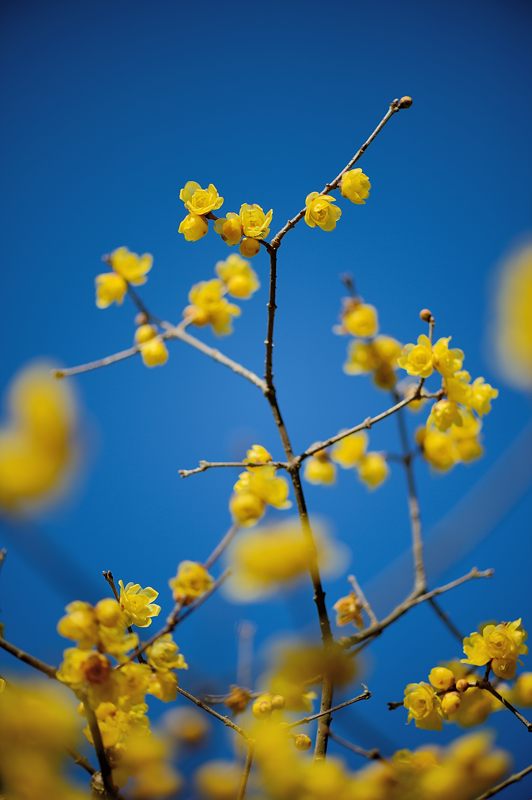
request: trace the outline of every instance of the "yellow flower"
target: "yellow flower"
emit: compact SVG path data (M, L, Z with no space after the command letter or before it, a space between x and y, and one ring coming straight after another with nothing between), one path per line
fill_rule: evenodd
M308 543L302 531L300 521L291 520L280 524L265 526L254 531L243 533L235 539L229 553L229 559L231 574L225 585L228 592L234 599L253 599L265 596L275 591L278 587L296 582L308 572L312 559ZM320 567L326 571L335 565L336 552L326 537L325 531L317 527L314 532L317 543L317 556Z
M498 390L485 382L484 377L480 377L475 380L471 386L470 406L480 415L485 415L491 411L491 400L497 398L499 394Z
M336 477L336 467L331 461L328 454L325 450L321 450L306 460L304 476L307 481L314 484L331 485L335 483Z
M441 707L441 703L433 688L428 684L421 682L408 684L405 689L404 698L404 707L409 711L407 722L414 720L416 727L426 730L441 730L443 713Z
M388 476L389 470L386 460L379 452L370 452L363 456L357 465L358 476L369 488L374 489L383 483Z
M188 667L183 655L179 651L177 644L173 640L171 634L165 634L157 639L154 644L147 648L146 653L148 664L155 669L162 671L176 669L187 669Z
M351 201L356 204L364 204L369 195L371 184L368 177L364 174L360 168L356 168L345 173L342 177L340 184L340 191L342 195Z
M532 672L527 672L521 674L517 679L514 688L516 705L528 706L532 706Z
M355 340L349 344L347 361L344 365L344 373L355 375L373 373L373 381L379 388L390 389L394 387L396 382L395 368L397 363L397 359L402 349L400 343L392 337L381 335L368 342Z
M441 702L442 711L446 717L447 716L455 714L459 710L461 703L461 695L455 691L450 692L446 692L442 697Z
M261 499L264 503L272 506L278 509L288 509L292 504L288 501L289 487L285 478L277 476L275 467L266 465L258 468L250 467L247 471L240 474L238 479L234 486L234 490L237 494L242 493L252 493Z
M266 464L273 460L271 454L262 446L258 444L254 444L247 452L245 462L252 464Z
M234 800L238 795L241 779L241 765L233 762L218 760L204 762L196 772L194 778L197 790L202 800Z
M119 580L120 594L119 602L122 609L126 615L128 624L143 628L151 626L152 618L159 615L161 607L153 602L157 598L159 593L150 587L142 588L140 584L129 582L124 586L123 580Z
M96 304L98 308L103 309L107 308L113 303L122 304L127 290L127 282L119 275L113 272L98 274L95 279L96 291Z
M169 584L172 590L174 599L177 603L184 605L188 605L206 592L212 587L214 580L205 567L200 563L192 561L184 561L179 564L176 577L170 579Z
M445 337L438 340L433 347L433 360L434 366L443 376L448 377L452 376L462 368L464 357L463 351L456 349L450 349L448 347L451 337Z
M256 495L248 491L244 492L242 491L232 495L229 506L233 519L240 525L244 527L249 527L255 525L264 515L266 508L266 504Z
M345 437L335 444L331 451L331 459L345 468L350 468L357 465L364 455L367 448L368 440L367 434L362 431Z
M151 367L163 365L168 361L169 354L163 339L158 335L155 327L149 324L145 324L138 327L135 334L135 342L139 347L144 366Z
M378 317L376 309L374 306L354 300L346 303L342 316L342 323L343 329L354 336L367 337L372 337L377 333L378 327Z
M362 630L364 626L362 615L363 606L355 592L350 592L349 594L340 598L332 607L336 612L336 624L341 627L352 623Z
M57 672L57 679L77 690L89 685L98 686L107 684L111 679L113 669L110 662L104 655L93 650L83 650L76 648L67 648L64 652L64 659Z
M444 377L444 387L449 400L466 406L470 405L472 390L470 383L470 374L465 370L459 370L451 376Z
M489 624L483 627L481 632L475 632L463 640L463 647L467 658L462 659L462 663L484 666L490 662L495 675L502 678L510 678L514 676L519 656L528 653L528 648L524 643L527 637L526 631L522 628L521 619L498 624Z
M458 426L453 424L448 432L454 446L456 460L460 460L467 463L477 459L483 455L483 448L479 438L482 425L481 420L477 418L469 411L464 409L461 411L462 425Z
M453 424L461 427L463 423L461 414L458 406L454 401L446 400L441 400L433 405L429 417L428 424L433 423L440 431L447 431Z
M452 671L446 667L434 667L429 674L429 680L434 689L447 691L455 683L455 677Z
M233 246L239 243L242 237L242 227L239 214L230 211L225 217L219 218L214 222L214 231L219 234L224 242L229 246Z
M217 278L209 281L203 281L193 285L189 293L189 298L191 305L186 308L184 312L185 318L189 319L192 324L199 326L210 324L217 335L229 335L232 331L232 318L241 314L240 307L228 302L224 297L225 289L223 282Z
M116 273L129 283L136 286L145 284L147 280L146 274L151 270L153 263L153 256L147 253L140 255L130 251L127 247L119 247L112 252L107 258L108 262L114 271Z
M193 214L202 216L219 209L224 202L224 198L219 196L217 189L213 184L209 184L208 189L202 189L199 183L192 181L188 181L180 192L179 196L188 211Z
M167 670L153 669L150 674L149 682L148 693L156 697L164 703L174 702L177 696L178 681L174 673ZM186 664L185 666L181 668L186 668Z
M317 192L311 192L306 198L305 223L311 227L319 227L325 231L332 231L336 226L338 220L342 213L341 209L331 204L337 200L329 195L322 195Z
M236 254L231 254L226 261L218 261L215 268L217 274L225 285L228 293L235 297L242 299L249 299L252 295L260 286L257 275L249 263Z
M258 254L261 247L259 243L256 239L244 237L242 240L239 248L242 255L247 258L251 258Z
M268 236L273 215L272 208L266 214L260 205L254 204L248 204L246 203L241 205L240 212L240 218L243 232L245 236L254 239L263 239Z
M434 369L432 347L428 336L423 334L418 337L417 344L406 344L397 360L398 366L406 370L408 374L425 378L432 374Z
M532 317L530 313L532 306L532 245L528 242L509 258L503 266L500 283L496 295L497 312L496 335L496 348L499 367L508 381L519 388L528 389L532 386Z
M431 466L440 471L447 471L453 467L459 459L452 437L445 433L432 428L420 428L416 433L416 441L421 445L423 456Z
M98 623L93 606L87 602L81 601L74 601L66 607L67 614L59 622L57 626L58 633L62 636L77 642L78 646L82 649L90 649L98 643Z
M182 234L186 241L193 242L197 241L207 234L208 230L208 224L203 217L193 213L189 213L180 223L177 231Z

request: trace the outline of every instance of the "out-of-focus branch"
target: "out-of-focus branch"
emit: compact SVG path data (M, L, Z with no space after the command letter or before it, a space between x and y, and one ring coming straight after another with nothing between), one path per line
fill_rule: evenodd
M376 748L369 750L363 748L353 743L338 735L330 729L329 731L329 737L339 745L360 756L369 760L382 760L382 756L379 750Z
M487 800L496 795L508 787L521 780L532 772L532 763L519 772L513 774L503 781L476 798L476 800Z
M56 669L37 658L33 656L9 642L2 637L0 637L0 647L22 662L28 664L48 677L54 679L56 678Z
M301 725L310 723L325 716L329 717L334 713L346 707L358 702L372 698L371 692L366 687L363 693L357 696L332 707L290 723L285 726L285 729L290 729Z
M254 752L254 742L248 741L247 752L242 775L238 792L237 800L244 800L246 793L249 778L253 762Z

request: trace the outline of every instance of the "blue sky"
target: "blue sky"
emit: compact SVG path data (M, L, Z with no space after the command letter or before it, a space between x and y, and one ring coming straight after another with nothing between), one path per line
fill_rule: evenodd
M94 306L93 285L102 254L120 245L154 253L154 267L142 296L161 317L178 320L191 283L211 277L215 262L230 252L214 234L190 245L176 231L183 212L177 193L187 179L216 184L230 209L251 201L274 210L274 231L301 207L305 197L335 175L376 124L394 97L411 94L415 104L393 120L362 160L374 188L366 207L347 206L334 235L301 226L288 236L280 250L276 374L283 411L297 450L385 408L388 400L365 381L342 373L346 341L332 333L343 295L339 274L351 271L364 298L378 306L382 331L409 342L421 332L418 309L429 305L437 319L438 331L466 350L466 368L501 386L501 395L485 426L485 460L441 478L417 464L424 521L429 531L476 486L480 493L455 525L464 527L463 542L490 494L485 477L530 421L530 399L501 383L489 344L498 263L530 233L532 169L530 165L530 4L523 2L352 3L187 4L114 2L5 2L1 13L0 88L4 116L0 160L5 185L0 200L3 223L1 386L28 360L44 355L68 365L102 356L131 344L134 312L128 306L101 311ZM75 385L84 409L85 466L73 496L31 530L4 524L0 535L10 552L0 588L1 607L10 638L57 663L62 646L54 628L66 598L79 586L90 600L106 593L100 570L160 588L163 605L171 603L167 582L181 558L203 559L229 524L227 505L234 475L219 471L182 481L176 471L204 459L239 458L250 443L261 442L282 457L267 405L253 387L176 342L166 368L147 372L137 359L81 377ZM485 618L530 618L529 458L521 452L494 482L503 503L521 477L525 486L472 552L434 558L433 581L446 581L476 565L497 567L496 580L460 589L444 603L467 632ZM352 549L351 570L379 591L374 603L385 610L394 593L397 574L379 583L377 575L409 546L404 477L396 467L388 484L372 495L345 473L335 488L308 487L308 503ZM408 680L422 679L437 660L455 655L455 645L426 609L419 609L374 645L365 676L377 699L352 717L382 728L394 745L414 746L436 737L405 728L402 712L392 718L384 708ZM190 687L201 686L215 651L221 682L233 680L237 621L251 618L258 627L258 670L274 629L314 624L309 588L262 606L236 607L219 598L178 637L191 665ZM263 360L267 267L263 253L254 260L263 288L245 307L233 336L219 343L229 354L260 372ZM501 714L494 720L501 739L525 762L525 735L514 718ZM393 418L371 432L372 448L398 447ZM51 583L27 558L39 542L55 576ZM58 571L64 589L56 586L60 554L78 566ZM344 589L341 581L328 587L331 600Z

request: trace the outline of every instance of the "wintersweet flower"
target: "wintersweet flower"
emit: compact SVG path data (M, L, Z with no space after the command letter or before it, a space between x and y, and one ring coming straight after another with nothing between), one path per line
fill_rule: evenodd
M461 427L463 423L459 407L456 402L449 400L441 400L434 404L429 415L428 424L432 423L441 431L447 431L453 424Z
M153 256L148 253L141 255L132 252L126 247L119 247L112 252L106 259L116 274L120 276L129 283L135 286L143 285L147 280L147 273L151 270L153 263Z
M264 516L266 509L266 505L261 498L249 491L242 491L233 494L230 500L229 507L233 520L243 527L249 527L254 525Z
M437 470L445 472L452 468L459 461L459 456L452 438L449 434L445 433L434 428L421 427L416 432L416 441L421 446L423 455L430 465Z
M472 388L470 384L471 376L466 370L459 370L451 376L446 376L443 383L448 400L458 403L465 406L469 406L471 402Z
M258 444L254 444L247 452L245 462L252 464L266 464L273 461L272 457L268 450L263 446Z
M448 432L454 447L456 460L468 463L481 457L484 451L480 440L480 436L482 425L482 421L465 408L461 410L462 425L460 426L453 424Z
M260 285L257 275L248 262L236 254L231 254L226 260L217 262L215 269L218 276L224 283L227 291L230 295L242 299L248 299L259 289Z
M244 237L241 242L239 249L242 255L247 258L251 258L257 255L261 248L258 240L252 238Z
M416 727L426 730L441 730L442 726L443 713L440 700L433 687L426 683L421 682L408 684L405 689L404 698L404 706L408 712L407 722L414 720Z
M365 454L368 443L368 437L365 431L351 434L343 438L332 447L331 452L331 458L342 467L349 468L356 466Z
M344 373L355 375L372 373L374 383L380 388L389 390L395 386L396 380L395 369L397 365L397 359L401 352L402 347L400 343L392 337L381 335L369 341L354 340L349 344L347 361L344 365Z
M178 232L182 234L186 241L193 242L197 241L207 234L208 230L208 224L203 217L193 213L190 213L181 221L178 228Z
M96 293L96 304L98 308L103 309L107 308L114 303L118 305L122 305L127 289L127 282L122 276L112 272L98 274L95 279Z
M376 308L373 306L354 299L346 302L344 308L341 319L342 330L354 336L365 337L372 337L378 332L378 317Z
M272 208L266 214L260 205L254 204L248 204L246 203L241 205L239 214L243 232L245 236L254 239L263 239L268 236L273 215Z
M486 383L484 377L480 377L475 380L471 386L471 395L469 401L470 406L480 415L483 416L491 411L491 400L497 398L499 394L499 391L488 383Z
M417 344L406 344L397 360L398 366L406 370L409 375L418 376L423 378L427 378L433 373L434 369L432 347L429 337L423 334L418 337Z
M242 237L242 226L239 214L232 212L228 212L226 216L217 219L214 224L214 231L219 234L224 242L229 246L233 246L239 243Z
M336 467L331 461L329 456L326 450L319 450L314 455L307 459L305 466L304 477L309 483L327 485L331 485L335 483L336 477Z
M464 355L463 351L459 349L449 349L449 343L452 337L440 338L433 346L433 359L434 367L445 377L453 376L458 371L462 370Z
M247 471L240 473L239 477L234 486L234 493L230 501L230 509L234 520L244 527L252 526L264 515L267 504L279 509L288 509L291 505L288 499L289 489L288 483L285 478L277 476L275 467L267 465L256 467L248 467ZM250 463L258 463L253 460L253 456L257 456L261 462L266 457L271 461L271 456L265 449L258 445L254 445L248 452L247 459Z
M515 700L516 705L526 706L528 707L532 706L532 672L524 672L517 679L514 686L513 696Z
M146 651L148 663L154 669L163 671L177 669L187 669L188 666L183 655L179 652L179 648L173 640L172 635L169 633L158 638Z
M84 649L89 649L97 645L99 632L95 610L90 603L82 601L75 601L66 606L66 614L58 623L57 628L59 635L77 642L79 648Z
M142 359L145 366L150 367L163 365L168 361L169 355L166 345L154 326L149 324L145 324L138 327L135 334L135 343L139 348Z
M204 189L195 181L188 181L180 191L179 197L183 202L187 210L192 214L203 216L220 208L224 202L224 198L219 196L217 189L213 184L209 184L208 188Z
M370 452L362 457L356 466L360 480L366 484L370 489L374 489L381 485L387 479L389 472L389 468L383 455L377 452Z
M463 646L466 657L461 663L471 664L477 666L483 666L490 663L494 674L501 678L512 678L515 674L519 656L528 653L528 648L525 643L528 634L522 627L522 621L520 618L512 622L485 625L480 632L475 632L464 639Z
M340 191L343 196L356 204L364 204L369 195L371 184L368 177L364 174L361 168L356 168L345 173L342 177L340 184Z
M455 681L455 676L450 668L439 666L432 669L429 674L429 683L437 690L442 691L446 691L454 685Z
M107 657L97 651L74 648L67 648L64 652L64 658L57 673L57 679L68 685L75 690L90 686L101 686L110 682L112 674L112 666Z
M329 195L323 195L316 192L311 192L306 198L305 223L311 227L319 227L325 231L332 231L336 226L338 220L342 213L341 209L332 205L337 200Z
M362 616L363 605L360 599L355 592L350 592L349 594L340 598L333 606L334 611L336 611L336 624L341 627L352 623L361 630L364 626L364 622Z
M208 281L202 281L192 286L189 295L190 305L184 310L184 316L193 324L200 327L210 324L215 334L220 335L229 335L232 331L232 318L240 315L241 311L239 307L228 302L224 296L225 290L223 282L219 279L213 279Z
M151 587L142 588L140 584L130 582L125 585L122 580L119 580L120 594L119 600L121 609L124 611L129 625L134 625L138 627L149 627L152 622L152 618L158 616L162 608L153 602L157 598L159 593Z
M204 565L198 562L190 561L183 561L179 564L176 576L169 581L169 585L172 590L175 602L185 606L189 604L204 594L213 586L214 580Z

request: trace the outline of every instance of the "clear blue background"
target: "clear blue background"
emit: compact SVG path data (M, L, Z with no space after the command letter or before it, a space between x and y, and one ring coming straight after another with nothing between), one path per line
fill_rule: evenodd
M487 618L532 620L530 597L530 457L522 450L500 463L506 448L518 438L530 417L529 399L500 381L488 342L498 262L531 231L530 3L526 2L334 2L328 3L14 2L3 3L0 55L2 122L2 310L0 324L2 386L26 360L45 355L69 365L102 356L131 344L134 312L127 306L100 311L94 306L93 285L102 254L120 245L154 253L155 265L142 296L163 318L179 319L191 283L211 277L214 263L230 252L213 233L195 245L176 234L183 211L177 193L187 179L216 183L230 210L247 201L274 208L274 231L301 207L305 195L335 175L376 124L394 96L413 95L414 107L396 116L362 161L374 187L365 207L342 203L344 214L334 235L301 226L287 237L280 252L276 371L281 403L297 451L386 407L389 400L364 381L341 372L347 341L332 334L343 292L338 275L351 270L364 297L378 306L382 330L408 342L420 333L419 308L429 306L437 318L438 330L467 351L467 369L501 385L501 395L485 425L486 458L444 477L432 477L424 464L417 465L424 521L428 532L476 486L476 495L438 537L431 556L431 582L443 582L472 567L496 566L496 579L459 589L442 602L465 632ZM84 407L85 466L72 499L32 527L3 523L0 542L10 549L1 578L0 599L8 637L55 664L63 646L54 628L67 598L95 599L106 593L100 570L159 588L166 611L171 601L167 582L181 558L203 559L229 524L227 505L234 474L220 471L180 481L176 469L194 466L200 458L238 458L256 440L282 455L267 405L251 385L176 342L166 369L147 371L137 359L81 377L75 384ZM404 561L378 578L410 543L403 474L395 467L390 482L371 495L347 472L335 488L307 487L309 507L329 519L336 534L352 547L352 568L382 612L406 589ZM337 717L336 729L367 746L414 746L456 735L454 727L439 735L406 728L404 713L389 714L384 701L399 698L406 681L422 679L437 660L460 654L449 635L425 608L411 613L370 648L364 677L376 695L370 704ZM250 618L258 626L257 672L265 665L272 631L316 626L309 586L265 605L240 608L218 597L179 631L178 640L192 668L182 682L191 689L222 688L235 678L237 621ZM220 347L258 371L262 370L267 268L263 252L253 262L264 284ZM527 733L510 714L491 719L501 743L514 750L518 767L527 763ZM392 418L371 432L373 448L397 449L396 422ZM468 553L481 510L483 539ZM341 579L327 587L331 603L346 587ZM506 795L523 798L531 793L520 786ZM212 747L223 750L224 731ZM1 656L1 670L15 665ZM497 520L491 503L504 508Z

